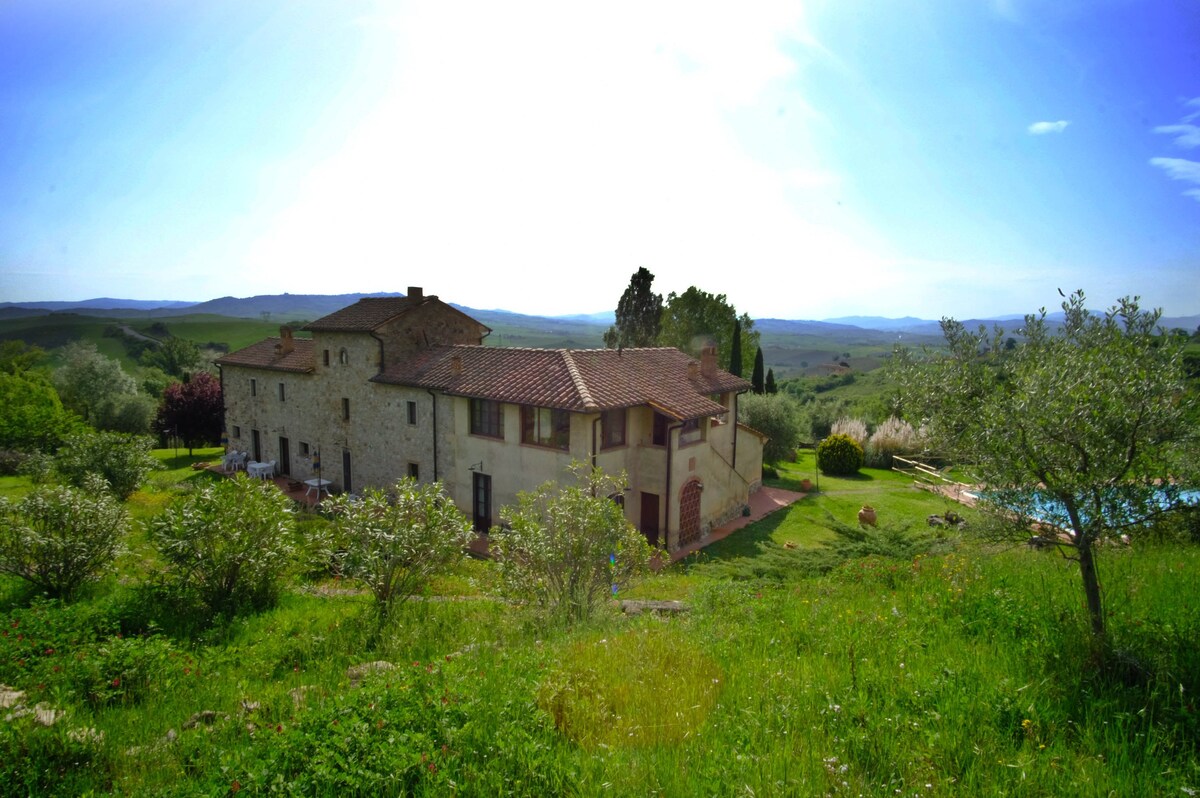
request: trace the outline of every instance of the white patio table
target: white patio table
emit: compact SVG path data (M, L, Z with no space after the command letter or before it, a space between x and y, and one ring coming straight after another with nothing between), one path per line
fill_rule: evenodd
M272 478L274 475L274 462L250 462L247 466L247 472L249 476L263 479Z
M322 490L327 495L331 495L328 486L332 484L331 480L319 478L313 478L303 481L307 488L304 497L308 497L313 490L317 490L317 497L319 501Z

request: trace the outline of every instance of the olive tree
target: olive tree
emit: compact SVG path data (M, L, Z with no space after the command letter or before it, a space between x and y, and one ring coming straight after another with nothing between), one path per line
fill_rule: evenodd
M93 344L74 342L63 348L61 366L54 372L54 382L64 407L78 414L90 424L99 429L109 429L130 432L146 432L154 412L154 402L138 393L136 381L122 369L120 363L99 353Z
M798 402L787 394L760 395L747 393L738 397L738 420L769 437L763 449L763 461L776 462L794 459L795 449L802 435L803 412Z
M128 514L106 489L102 479L91 474L81 489L65 486L48 486L36 488L17 503L0 496L0 571L20 578L51 597L69 600L84 583L94 579L117 555L128 524Z
M214 614L231 615L244 607L261 608L270 606L277 600L280 579L291 563L296 548L293 503L272 484L239 474L233 478L213 483L176 501L165 511L150 522L151 538L168 564L169 576L178 586L193 594Z
M371 590L381 615L387 616L392 608L423 588L432 577L463 556L463 549L472 535L470 522L449 498L440 482L421 484L408 477L397 482L391 491L368 489L357 500L344 495L325 501L325 510L331 513L337 550L332 553L344 575L360 580Z
M1019 344L1008 348L1002 330L972 332L953 319L942 320L946 349L920 357L901 349L893 360L907 410L926 424L933 450L969 467L984 485L983 499L1001 509L1006 528L1026 536L1035 521L1054 531L1068 556L1078 563L1092 634L1097 643L1106 640L1105 615L1096 561L1102 542L1143 532L1159 516L1179 504L1179 485L1195 479L1196 454L1195 397L1186 388L1180 343L1157 329L1160 313L1141 310L1136 298L1125 298L1103 315L1086 310L1083 292L1075 292L1062 305L1065 320L1055 330L1044 313L1026 316Z
M499 515L509 528L497 533L494 540L502 588L507 595L533 603L551 616L568 623L588 619L604 599L647 570L654 552L642 534L625 519L623 507L615 499L623 494L626 481L577 463L570 468L578 483L569 486L547 481L534 492L520 492L516 506L502 507Z

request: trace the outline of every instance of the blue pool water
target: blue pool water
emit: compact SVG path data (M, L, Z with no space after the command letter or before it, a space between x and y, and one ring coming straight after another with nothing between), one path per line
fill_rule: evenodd
M1132 491L1114 491L1105 500L1101 511L1112 526L1131 526L1144 524L1154 512L1183 504L1194 506L1200 504L1200 490L1190 489L1161 488L1148 495L1140 495ZM1021 492L996 491L967 494L997 506L1023 515L1031 519L1064 527L1069 525L1066 507L1054 497L1041 491ZM1080 510L1085 524L1090 520L1087 514ZM1090 510L1090 501L1082 503Z

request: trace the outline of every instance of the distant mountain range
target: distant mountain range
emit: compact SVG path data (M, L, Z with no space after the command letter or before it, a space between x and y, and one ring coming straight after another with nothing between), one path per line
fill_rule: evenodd
M262 295L243 298L223 297L202 302L136 300L113 298L97 298L80 301L0 302L0 319L67 313L104 317L151 318L198 314L211 314L239 318L262 318L281 321L310 320L332 313L365 297L404 296L394 292L332 294L294 294ZM848 316L821 320L756 319L755 326L761 333L825 335L836 332L872 331L893 339L904 334L919 336L940 334L939 321L911 317L893 318L870 316ZM588 314L575 314L551 317L533 316L501 310L483 310L454 305L490 326L510 324L520 319L542 319L568 331L613 324L615 315L610 311ZM998 324L1010 329L1023 319L1023 315L1009 315L990 319L962 321L969 327ZM1200 327L1200 315L1161 319L1164 327L1194 330Z

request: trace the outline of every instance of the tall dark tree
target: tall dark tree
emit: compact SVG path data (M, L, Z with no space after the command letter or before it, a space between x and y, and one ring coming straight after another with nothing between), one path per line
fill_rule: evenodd
M632 276L629 285L621 296L615 313L616 322L604 335L605 346L609 348L634 347L647 347L657 345L660 330L663 301L662 295L653 293L651 287L655 276L644 267L640 267Z
M761 347L756 349L754 366L751 380L753 393L762 394L765 392L764 375L764 360Z
M778 389L773 372L773 369L768 368L767 371L764 386L765 394L776 394Z
M746 314L738 314L735 307L730 304L725 295L714 295L691 286L682 294L669 293L663 311L659 345L675 347L697 357L706 344L715 344L720 357L733 349L732 335L735 321L739 322L741 333L741 355L743 364L751 359L759 343L759 333L753 329L753 320Z
M742 363L741 338L741 325L740 320L736 319L734 321L730 355L730 373L741 378L743 369Z
M195 445L216 442L220 439L223 422L223 402L220 383L214 376L206 372L196 373L187 383L173 383L165 389L154 427L160 432L170 433L179 437L188 448L190 455Z

